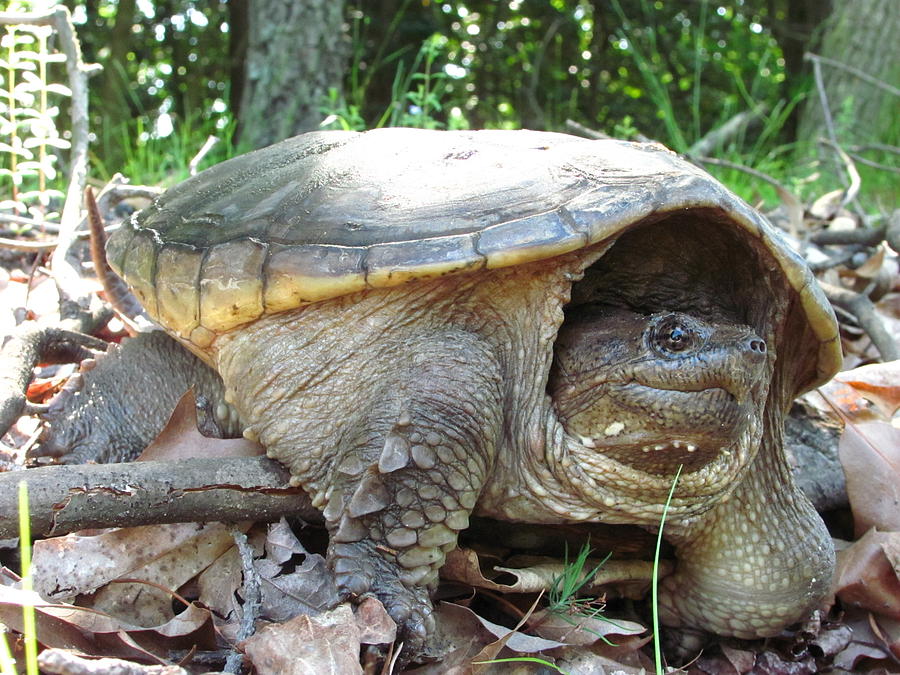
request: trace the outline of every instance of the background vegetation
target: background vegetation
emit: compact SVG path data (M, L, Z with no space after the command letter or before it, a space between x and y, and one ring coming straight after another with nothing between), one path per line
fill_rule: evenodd
M188 162L211 134L222 140L204 160L204 166L291 133L315 127L361 129L393 124L439 128L532 128L571 131L572 123L618 137L655 139L680 152L710 154L764 171L797 191L808 185L816 194L841 185L845 178L817 142L827 131L820 115L809 125L800 122L821 108L806 51L817 51L837 21L828 3L815 0L751 0L672 2L657 0L471 0L459 1L403 0L311 1L294 5L343 7L336 20L316 17L318 40L303 47L289 34L286 48L276 44L280 27L305 19L277 13L286 0L257 3L246 0L68 0L87 61L104 65L91 87L92 176L102 180L119 171L140 183L170 183L186 176ZM856 114L864 104L859 87L830 101L837 134L877 164L894 164L900 133L895 98L868 84L864 97L876 99L863 120ZM310 75L288 73L266 91L252 90L260 68L252 27L269 23L264 42L289 57L278 69L330 55L332 76L318 94L299 87ZM873 207L895 204L894 172L863 167ZM843 32L864 45L876 29L899 21L857 8ZM751 200L775 194L766 184L730 169L708 167ZM870 74L890 80L898 75L897 40L889 39L878 47L887 65ZM702 149L697 142L742 112L749 120L726 138ZM273 100L313 97L302 120ZM864 49L846 41L835 48L851 63ZM47 3L18 1L10 8L41 10ZM278 121L281 127L262 135L257 128ZM861 0L866 4L887 6L892 0ZM262 113L252 113L249 101L262 104Z

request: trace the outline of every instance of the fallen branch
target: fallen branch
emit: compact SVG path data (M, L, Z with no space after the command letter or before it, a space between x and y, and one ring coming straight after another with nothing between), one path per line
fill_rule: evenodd
M766 113L766 106L758 105L752 110L744 111L737 114L723 124L709 132L693 144L687 151L687 156L701 156L708 155L717 148L723 145L749 126L753 122L761 118Z
M866 332L884 362L900 359L900 348L876 313L874 305L866 295L835 286L820 281L820 285L831 303L852 314L858 320L860 327Z
M85 358L90 355L85 349L105 350L106 342L85 334L108 321L110 314L108 310L102 309L95 314L87 314L75 319L65 319L55 326L49 326L34 322L27 322L19 325L0 351L0 435L4 434L25 411L27 401L25 392L31 380L34 366L39 362L68 362Z
M884 240L886 229L886 224L875 227L862 227L854 229L844 230L840 229L836 230L826 229L816 232L810 236L810 241L818 245L860 245L874 247Z
M321 521L321 516L311 506L308 496L300 488L289 485L290 474L279 463L264 457L246 458L203 458L172 461L153 461L113 464L57 465L0 474L0 539L18 536L17 485L24 480L28 485L32 533L37 536L56 536L83 529L182 522L214 521L233 522L248 520L261 521L276 520L283 516L298 516L308 521Z

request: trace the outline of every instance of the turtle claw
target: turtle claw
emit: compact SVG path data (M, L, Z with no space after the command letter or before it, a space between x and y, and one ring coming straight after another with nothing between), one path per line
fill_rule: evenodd
M370 540L352 543L337 543L332 545L329 558L339 593L344 598L350 598L358 601L368 597L375 597L383 604L388 614L398 626L397 643L403 642L403 658L408 662L423 652L429 635L434 632L435 620L427 588L406 585L399 579L400 570L394 562L380 555Z

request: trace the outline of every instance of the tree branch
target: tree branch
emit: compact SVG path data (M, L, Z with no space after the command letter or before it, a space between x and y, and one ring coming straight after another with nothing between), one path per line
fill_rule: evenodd
M172 461L152 461L115 464L57 465L0 474L0 538L12 538L18 535L17 485L24 480L28 485L32 532L37 536L56 536L83 529L181 522L209 521L276 520L282 516L298 516L308 521L321 521L321 516L311 505L308 496L300 488L289 485L290 475L279 463L264 457L247 458L203 458Z

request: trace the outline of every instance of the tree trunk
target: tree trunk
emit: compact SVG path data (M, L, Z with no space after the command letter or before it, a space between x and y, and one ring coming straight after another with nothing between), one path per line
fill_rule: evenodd
M323 118L320 108L330 88L341 89L346 60L347 46L343 28L343 0L270 0L266 2L248 2L249 31L244 85L239 114L239 142L242 147L259 148L304 131L316 128Z
M896 0L855 0L835 3L834 12L828 20L820 55L856 69L895 87L900 77L900 14ZM832 64L820 63L820 68L829 110L838 140L841 144L868 142L892 143L895 139L887 138L891 128L895 134L897 127L894 121L898 104L897 97L856 75ZM828 135L819 89L815 89L807 100L801 121L798 136L800 141L811 142Z

